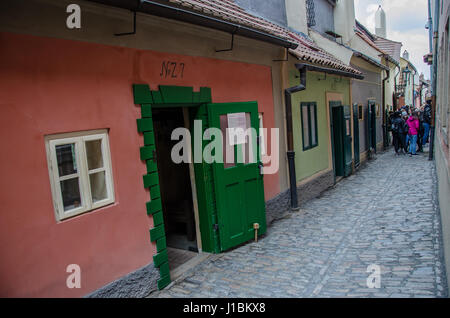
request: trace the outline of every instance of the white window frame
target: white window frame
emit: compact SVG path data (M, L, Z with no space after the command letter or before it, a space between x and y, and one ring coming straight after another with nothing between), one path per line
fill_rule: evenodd
M114 203L115 200L110 151L108 135L107 129L72 133L51 135L45 137L45 141L47 154L47 159L54 207L56 219L59 221ZM75 144L75 156L77 167L77 172L73 174L64 176L59 176L58 166L56 154L56 146L66 144ZM78 177L81 202L81 206L64 212L60 182L64 180L75 178ZM89 175L95 173L101 172L105 171L105 179L107 195L105 199L93 203L91 193L91 188L89 180ZM103 167L95 169L88 170L88 165L86 153L86 142L92 140L101 140L101 150L103 162Z

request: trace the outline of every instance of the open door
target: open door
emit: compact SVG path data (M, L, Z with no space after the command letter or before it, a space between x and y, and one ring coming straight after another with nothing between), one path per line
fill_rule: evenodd
M266 223L263 178L261 171L261 163L258 140L259 128L258 107L256 102L239 103L207 104L209 127L221 129L223 139L223 163L212 162L214 178L214 187L220 247L222 252L254 238L255 233L254 224L259 224L258 235L264 234L266 230ZM243 139L230 138L228 127L255 128L256 135L249 134Z

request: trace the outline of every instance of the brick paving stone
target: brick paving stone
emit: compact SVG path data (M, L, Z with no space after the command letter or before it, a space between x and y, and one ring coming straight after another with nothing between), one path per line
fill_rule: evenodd
M267 230L267 234L256 243L250 242L228 252L209 258L188 271L177 281L162 291L154 292L150 297L335 297L448 297L442 249L440 217L436 197L436 180L434 162L427 161L427 153L414 157L402 156L398 157L389 151L377 155L377 159L369 162L355 174L345 179L317 198L304 203L301 210L295 213L279 213L287 216L274 222ZM367 279L370 274L367 270L369 265L378 265L381 270L381 288L368 288Z

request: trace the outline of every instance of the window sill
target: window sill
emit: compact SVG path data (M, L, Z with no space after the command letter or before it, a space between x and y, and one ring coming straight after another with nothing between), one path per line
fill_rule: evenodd
M82 217L88 214L89 214L102 211L103 210L117 205L117 203L115 202L110 202L98 207L88 210L71 215L67 216L63 218L57 216L57 224L64 223L67 221L69 221L79 217Z

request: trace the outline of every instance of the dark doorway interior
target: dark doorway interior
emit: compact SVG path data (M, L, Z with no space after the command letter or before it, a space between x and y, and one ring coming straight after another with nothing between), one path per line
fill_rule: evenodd
M333 150L334 161L335 173L336 176L344 176L344 142L343 133L344 129L343 112L343 106L336 106L332 107L331 106L332 116Z
M197 245L191 183L188 163L183 163L175 164L171 157L171 153L173 146L180 142L177 140L171 140L171 134L175 128L185 127L182 108L175 108L153 109L153 120L155 136L156 154L158 168L165 229L169 256L169 264L172 269L189 259L186 255L192 255L187 251L194 252L198 252Z

